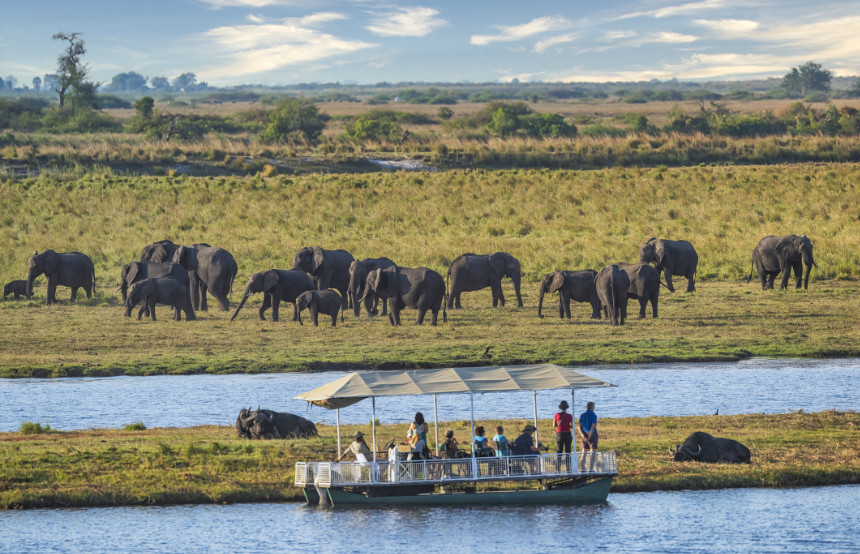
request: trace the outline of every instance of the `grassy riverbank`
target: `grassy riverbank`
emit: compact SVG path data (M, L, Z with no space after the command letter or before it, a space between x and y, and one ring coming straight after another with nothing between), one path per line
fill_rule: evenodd
M135 431L119 430L95 430L36 434L0 433L0 508L142 505L161 505L183 503L217 503L298 500L301 492L291 485L295 461L334 459L336 447L335 428L320 425L320 437L314 439L257 441L238 439L232 427L206 426ZM626 418L601 420L601 449L618 451L619 475L612 488L617 492L745 487L781 487L860 483L860 414L829 411L815 414L797 413L773 415ZM751 448L753 461L749 465L673 463L667 449L696 430L737 439ZM379 426L380 443L405 432L402 425ZM454 429L458 437L468 437L468 422L446 422L440 429ZM522 420L502 422L511 437L526 421ZM545 438L550 436L550 422L542 420L539 433ZM343 430L345 436L365 427L347 426ZM483 425L496 425L495 421L482 421Z

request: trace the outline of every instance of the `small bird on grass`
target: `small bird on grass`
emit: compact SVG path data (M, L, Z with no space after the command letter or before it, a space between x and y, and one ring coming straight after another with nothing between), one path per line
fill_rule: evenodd
M482 359L489 359L493 356L490 353L492 346L487 346L482 355Z

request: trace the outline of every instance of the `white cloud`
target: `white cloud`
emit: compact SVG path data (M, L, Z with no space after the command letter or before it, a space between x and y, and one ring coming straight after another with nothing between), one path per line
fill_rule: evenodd
M207 48L212 49L224 60L215 67L200 72L207 78L220 78L251 75L294 65L313 62L377 46L363 41L342 39L309 27L309 25L344 18L340 14L322 12L302 18L289 18L270 23L250 24L215 28L203 33L202 38L208 40Z
M608 31L605 33L603 38L606 40L621 40L631 38L636 36L638 34L634 31L630 30L621 30L619 31Z
M427 35L439 27L447 25L447 21L435 17L440 13L435 9L423 7L416 7L412 8L397 8L397 12L377 16L373 24L366 27L369 31L382 36L399 36L422 37Z
M557 31L567 29L572 26L571 22L563 17L557 17L548 16L537 18L525 24L510 26L497 26L500 31L497 35L472 35L470 43L474 45L484 46L496 42L511 42L520 40L534 35L552 31Z
M694 23L712 30L716 32L723 37L732 37L745 36L759 28L760 24L756 21L748 20L730 19L710 20L696 19Z
M703 0L703 1L673 6L669 6L657 10L653 13L654 17L659 18L682 15L696 14L702 11L728 7L733 3L727 0Z
M199 0L202 2L215 8L238 7L246 7L259 8L271 6L296 5L300 5L300 2L296 0Z
M696 41L698 37L691 35L687 35L674 32L659 32L648 36L647 38L643 39L642 44L647 43L655 43L678 44L687 43Z
M541 53L548 49L572 42L578 39L580 35L574 34L567 34L553 37L543 40L537 42L534 47L534 52Z

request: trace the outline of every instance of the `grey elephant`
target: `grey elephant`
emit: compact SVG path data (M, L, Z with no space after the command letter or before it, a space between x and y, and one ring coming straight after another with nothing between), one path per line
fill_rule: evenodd
M600 319L600 309L601 305L597 293L594 280L598 272L590 270L566 271L557 270L541 277L538 311L538 316L542 318L542 307L544 295L548 293L559 292L559 317L570 319L570 301L591 303L592 311L591 319Z
M317 246L301 248L294 256L292 269L303 270L311 276L318 291L330 288L339 291L342 297L345 309L349 307L349 268L355 257L345 250L327 250Z
M361 304L358 299L364 297L364 288L366 284L367 275L372 271L376 269L385 269L395 265L393 261L385 257L379 258L367 258L360 260L355 260L350 264L349 271L349 284L348 288L352 301L353 310L356 317L360 317L360 308ZM368 314L372 315L376 315L378 298L370 296L365 299L365 308ZM387 315L387 305L384 301L382 304L382 316Z
M314 326L318 326L318 319L319 313L328 314L332 319L332 327L336 326L338 313L341 313L341 321L343 321L343 309L342 296L330 288L325 290L311 290L301 293L296 300L297 313L299 324L304 325L301 316L301 312L305 309L309 310Z
M140 261L163 262L171 262L175 252L179 245L175 244L169 240L163 240L147 245L142 249L141 254Z
M782 272L782 278L780 290L787 288L791 271L794 271L796 279L796 288L800 288L803 279L803 288L807 289L809 276L812 266L818 267L814 260L813 253L813 245L806 235L798 235L776 236L770 235L761 239L752 252L752 263L754 268L760 275L762 290L772 289L777 275ZM751 280L753 272L748 276L747 283ZM805 264L805 271L801 271Z
M595 287L606 317L612 325L623 325L627 315L628 291L630 284L629 276L615 263L602 269L595 278Z
M94 264L88 256L79 252L59 253L52 250L46 250L41 253L35 252L29 260L29 267L27 283L27 291L32 297L33 291L33 283L39 275L45 274L48 280L47 287L47 304L56 303L56 289L57 285L71 287L71 300L75 301L78 288L83 288L88 298L92 298L95 286Z
M230 321L234 320L250 295L262 292L266 293L258 312L260 320L265 320L264 312L271 306L272 310L272 321L279 322L279 304L283 302L292 303L294 307L293 314L293 321L298 320L298 312L296 302L298 296L307 291L316 290L313 281L305 272L298 270L285 270L272 269L254 274L248 280L244 294Z
M671 240L652 238L640 247L640 261L646 263L654 263L659 278L661 272L665 273L666 286L671 292L675 291L672 280L672 275L686 276L687 282L686 292L692 292L696 289L694 284L698 261L698 254L690 242L682 240Z
M152 321L156 320L155 308L156 304L168 305L174 308L174 320L181 321L181 312L185 312L186 320L191 321L197 319L192 306L188 287L180 281L172 278L149 278L132 285L128 292L127 298L125 302L125 316L130 317L132 309L142 301L144 305L140 310L137 317L139 321L147 308Z
M456 258L449 266L447 276L450 281L449 295L447 303L448 309L461 308L460 297L461 293L480 290L489 287L492 294L492 307L505 306L505 300L500 281L505 277L511 277L519 308L523 306L520 290L521 280L521 268L519 260L506 252L496 252L488 255L481 255L470 253L463 254Z
M188 271L180 265L170 262L152 262L145 261L141 262L130 262L123 266L121 272L120 289L123 301L126 302L128 287L137 282L150 278L170 277L178 280L190 288L190 279Z
M628 263L620 262L616 264L621 269L626 272L630 282L628 290L628 299L638 299L640 304L639 319L646 318L646 306L650 302L652 310L652 317L657 319L658 315L659 292L661 284L659 276L655 268L646 263Z
M192 304L195 310L207 311L207 291L217 299L220 311L229 311L229 303L228 296L232 291L232 285L238 270L237 264L231 253L221 247L214 247L204 244L194 244L190 246L180 246L176 248L172 261L181 265L188 270L191 284L191 292Z
M19 300L22 296L27 299L31 299L31 294L28 289L27 280L14 280L4 285L3 299L5 300L9 294L13 294L15 300Z
M411 268L395 266L384 269L376 269L367 276L365 291L365 298L369 295L374 295L382 299L388 299L388 315L391 325L400 325L400 312L403 308L408 307L418 310L417 324L422 324L427 311L431 311L431 325L436 325L440 308L443 312L443 321L447 321L447 314L443 306L445 295L445 282L440 274L426 267Z

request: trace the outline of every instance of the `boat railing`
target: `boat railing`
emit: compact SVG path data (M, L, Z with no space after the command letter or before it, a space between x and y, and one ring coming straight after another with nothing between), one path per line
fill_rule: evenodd
M423 483L443 484L460 481L495 481L611 475L617 474L617 460L615 451L588 453L578 452L575 456L565 453L555 453L539 455L418 460L380 460L376 462L300 462L296 464L294 482L296 486L341 487L345 486L410 484Z

